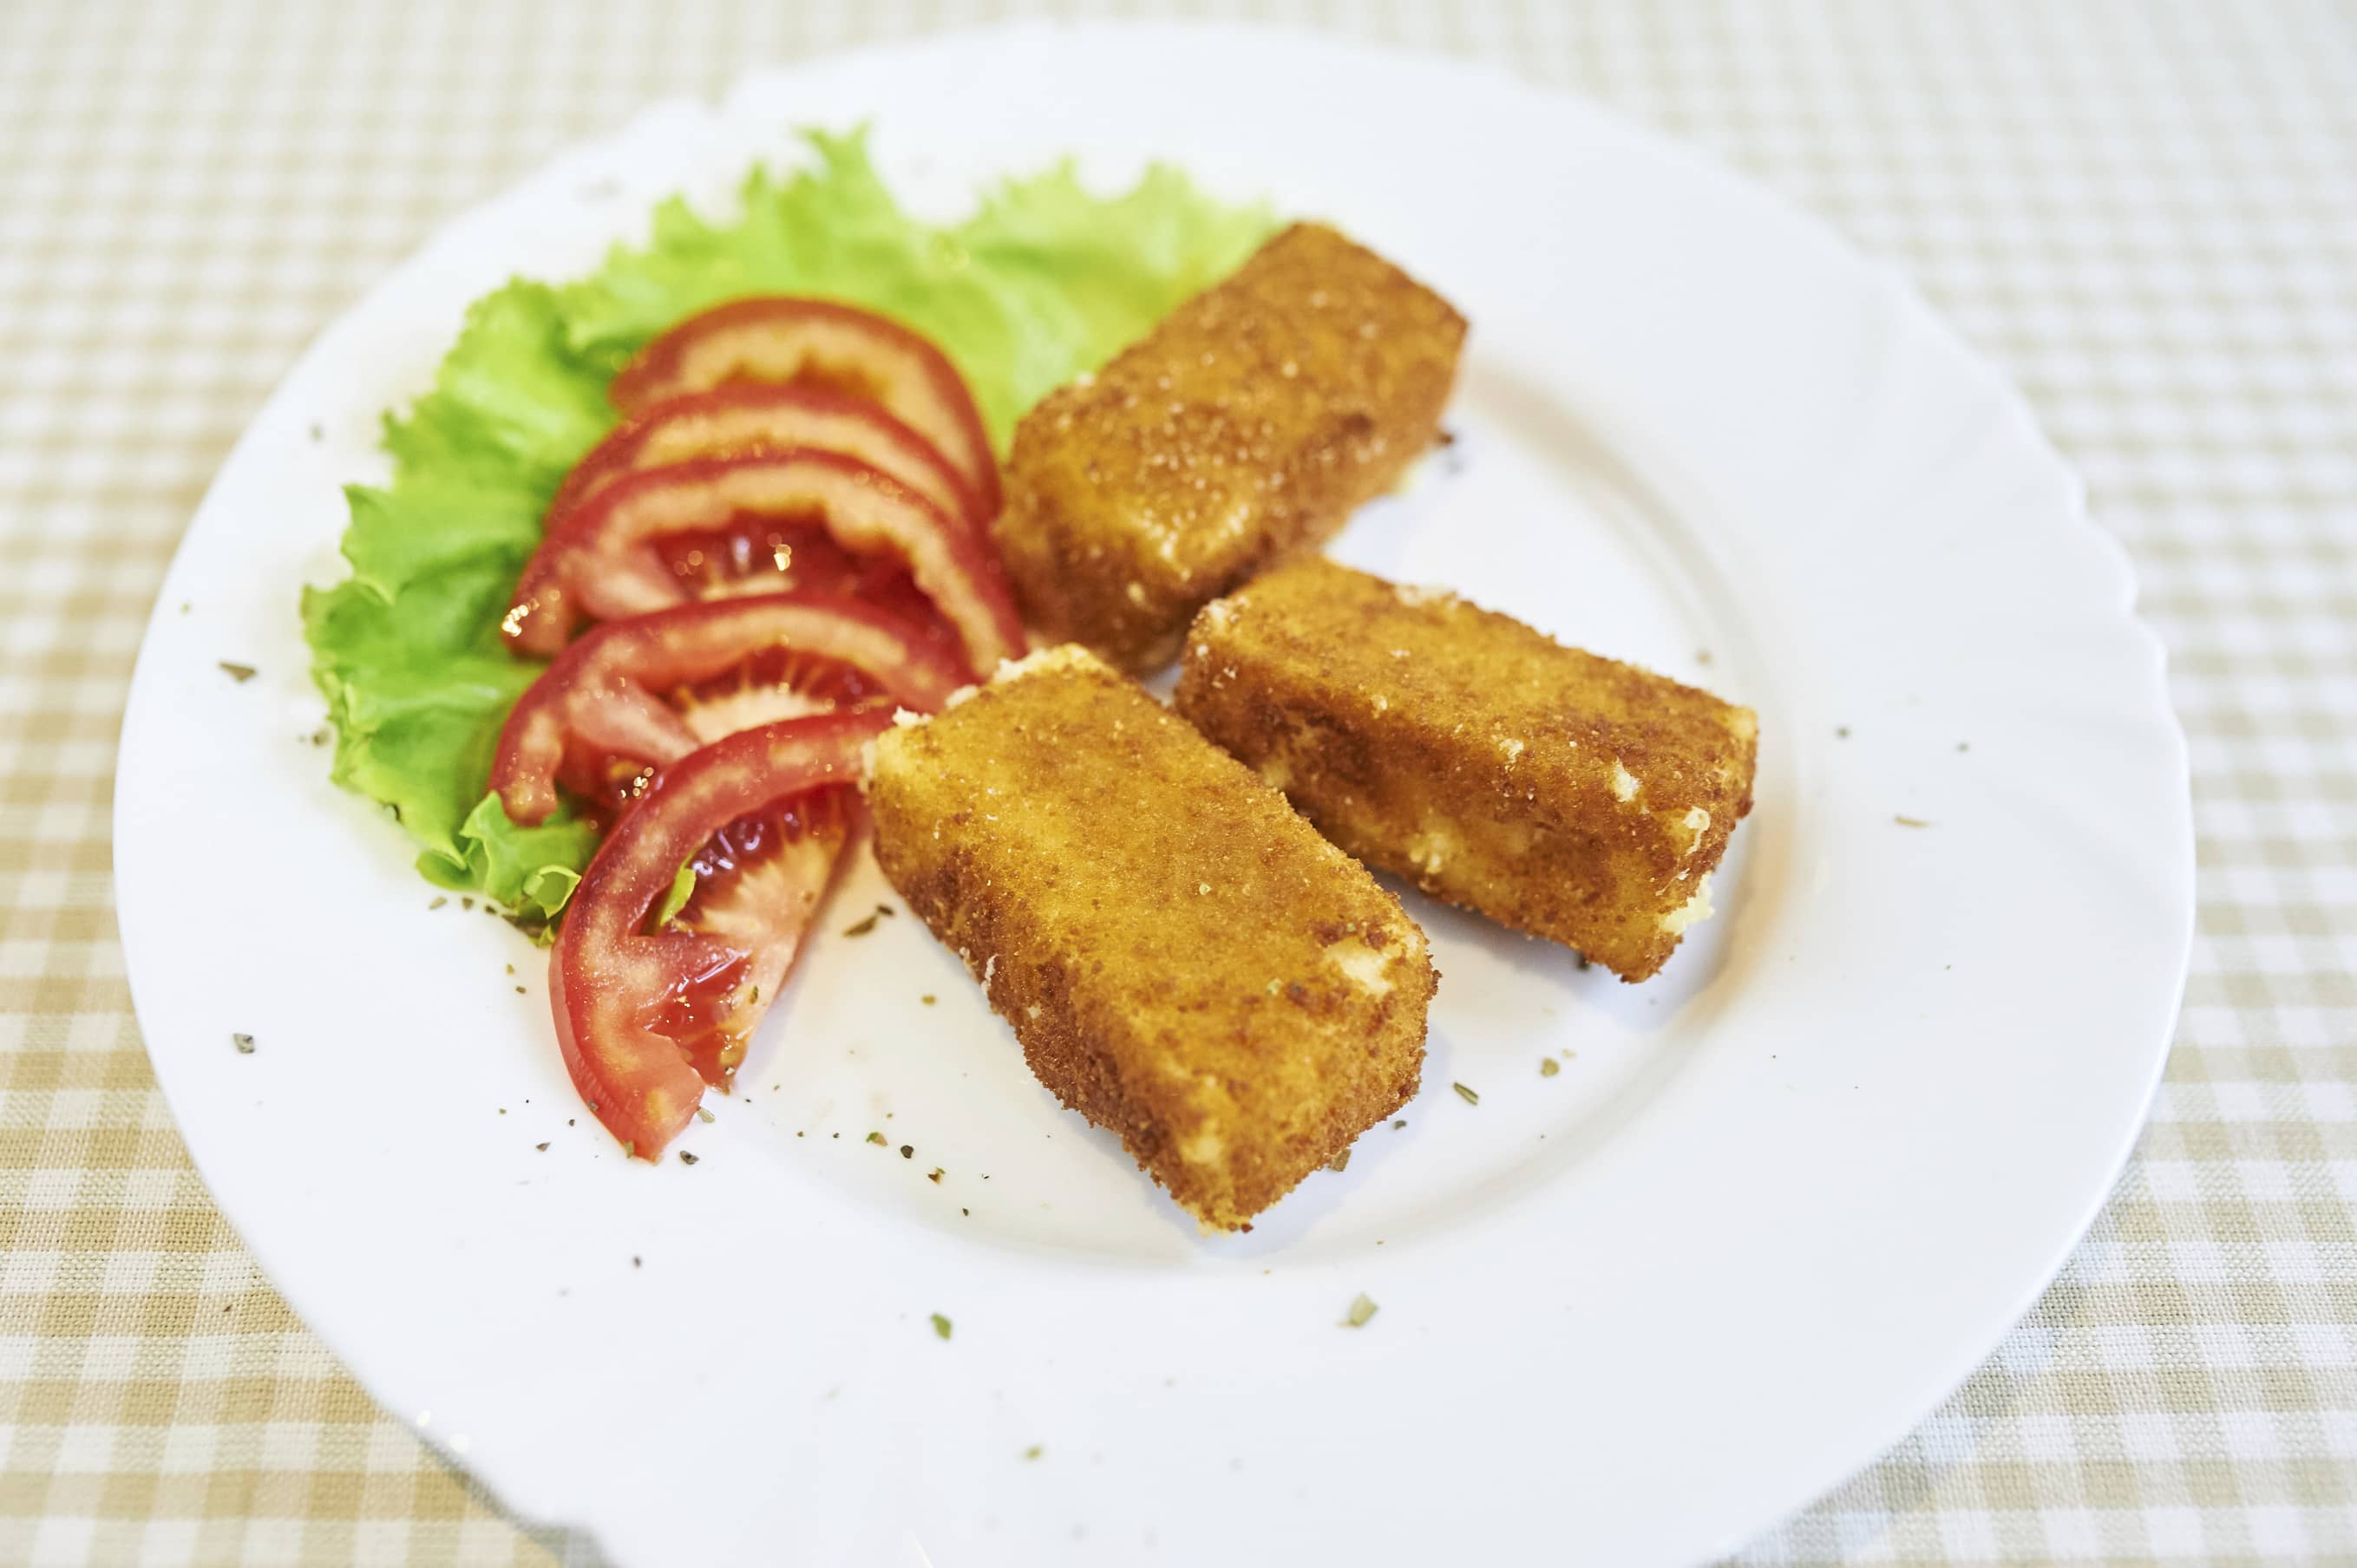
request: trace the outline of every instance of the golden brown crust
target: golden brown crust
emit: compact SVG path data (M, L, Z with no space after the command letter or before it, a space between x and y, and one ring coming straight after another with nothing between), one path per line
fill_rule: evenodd
M1097 374L1049 394L1018 425L1007 470L1007 500L994 531L1028 616L1047 639L1081 641L1120 667L1142 673L1168 663L1191 614L1281 554L1322 541L1431 444L1452 384L1466 323L1448 303L1375 254L1323 225L1296 224L1271 240L1232 277L1194 297Z
M1664 677L1560 645L1522 623L1437 591L1403 587L1320 559L1303 559L1257 579L1244 592L1208 606L1190 629L1176 706L1200 732L1256 768L1347 852L1507 925L1569 945L1631 982L1656 973L1708 901L1694 902L1751 802L1757 715Z
M1039 653L940 715L879 738L870 791L879 863L909 906L982 981L993 1007L1012 1025L1037 1077L1064 1102L1117 1133L1142 1166L1207 1228L1238 1229L1415 1094L1435 976L1422 931L1366 871L1323 840L1275 793L1121 676L1074 647Z

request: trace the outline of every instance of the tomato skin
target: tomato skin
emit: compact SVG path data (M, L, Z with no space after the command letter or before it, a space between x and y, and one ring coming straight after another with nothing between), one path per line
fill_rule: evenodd
M550 994L560 1048L576 1088L603 1124L637 1157L654 1161L694 1116L705 1084L677 1040L653 1028L670 1004L701 981L762 958L762 947L800 941L811 920L806 908L753 939L668 927L651 933L643 929L682 866L729 824L794 795L857 783L865 746L892 721L878 710L859 710L791 720L737 733L689 755L662 772L600 847L566 908L550 958ZM736 1005L738 1031L748 1028L766 1003L758 995Z
M968 482L987 518L999 510L1001 496L997 464L978 411L960 373L939 348L920 335L880 315L836 302L794 296L751 296L722 304L676 325L650 342L613 380L608 395L618 409L633 414L654 401L737 382L813 384L872 399L933 444Z
M973 668L985 672L1025 650L1022 628L1000 562L985 540L874 467L837 453L802 448L771 456L695 460L638 472L612 482L560 519L527 564L501 628L512 651L553 656L584 618L614 619L669 607L695 596L657 547L663 537L719 532L748 518L799 524L816 519L834 541L856 553L897 558L962 639Z
M546 512L551 527L575 506L624 474L694 458L770 454L801 446L834 450L876 467L979 531L990 517L968 479L932 443L875 402L811 386L732 382L711 390L662 399L641 407L581 459L566 478Z
M918 627L855 599L831 596L789 593L696 602L600 625L567 646L517 703L503 727L490 781L511 821L531 825L544 821L558 803L556 785L570 751L576 746L659 768L673 763L705 743L658 693L704 679L763 649L786 648L848 664L869 677L893 703L920 712L935 712L974 676L956 657L936 648Z

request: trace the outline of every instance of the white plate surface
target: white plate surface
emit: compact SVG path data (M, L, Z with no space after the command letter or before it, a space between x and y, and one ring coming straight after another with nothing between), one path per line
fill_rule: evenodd
M120 914L138 1016L179 1126L212 1191L278 1286L378 1397L529 1516L587 1526L619 1563L1673 1563L1731 1547L1873 1457L1964 1376L2054 1273L2126 1155L2166 1053L2190 940L2192 863L2184 746L2122 560L2015 395L1895 281L1757 188L1588 107L1466 69L1272 33L1035 26L840 58L745 81L720 108L665 104L455 223L323 336L246 434L195 518L147 631L123 740L117 822ZM1448 452L1351 525L1336 553L1393 576L1446 584L1574 641L1716 688L1761 713L1760 800L1719 881L1721 915L1642 988L1410 896L1443 971L1421 1098L1240 1238L1203 1241L1106 1137L1052 1103L959 966L907 918L851 941L832 932L889 889L865 865L756 1044L738 1099L687 1137L697 1165L629 1164L576 1105L553 1045L538 953L498 921L433 911L395 828L326 781L294 597L336 574L341 482L381 476L377 415L421 391L468 300L511 275L577 274L673 189L716 206L753 157L791 156L787 125L873 121L885 173L920 209L952 216L984 181L1071 154L1107 188L1161 156L1222 192L1332 219L1444 290L1475 322ZM1337 1325L1361 1291L1382 1309L1362 1330Z

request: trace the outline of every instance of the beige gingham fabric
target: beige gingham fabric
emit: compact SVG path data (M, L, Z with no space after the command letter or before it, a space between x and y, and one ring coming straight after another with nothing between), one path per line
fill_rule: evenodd
M1780 189L1903 271L2025 388L2135 559L2192 744L2201 875L2200 936L2178 1048L2139 1154L2061 1279L1985 1369L1882 1462L1748 1549L1746 1562L2357 1562L2357 10L2333 0L2041 3L1447 5L1441 0L1212 5L1504 63L1695 141ZM109 803L121 703L144 617L172 548L216 464L305 341L445 217L654 95L716 91L745 65L1012 12L987 5L598 0L533 7L489 0L145 8L70 0L0 0L0 1564L593 1562L587 1541L522 1529L374 1407L264 1283L192 1174L152 1081L128 1005L110 898Z

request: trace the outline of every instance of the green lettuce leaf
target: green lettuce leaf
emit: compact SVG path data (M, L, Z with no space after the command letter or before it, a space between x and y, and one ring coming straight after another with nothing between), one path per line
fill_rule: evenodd
M477 890L533 923L561 910L597 843L593 830L566 812L533 829L512 823L485 787L500 729L511 706L541 668L507 653L498 625L558 481L614 422L605 392L612 372L653 335L705 306L744 294L792 293L836 298L886 313L932 338L963 371L1002 450L1017 418L1049 390L1103 363L1186 297L1236 266L1275 226L1265 209L1219 204L1172 168L1155 166L1128 192L1106 199L1085 191L1069 165L999 186L964 222L941 228L908 216L877 176L860 134L804 133L812 159L791 173L754 168L731 215L707 219L675 199L657 209L647 245L617 248L592 275L557 285L519 279L475 303L430 392L384 426L393 477L385 488L352 487L342 549L352 575L329 588L305 590L301 615L335 730L334 780L387 806L419 845L418 870L438 886Z

